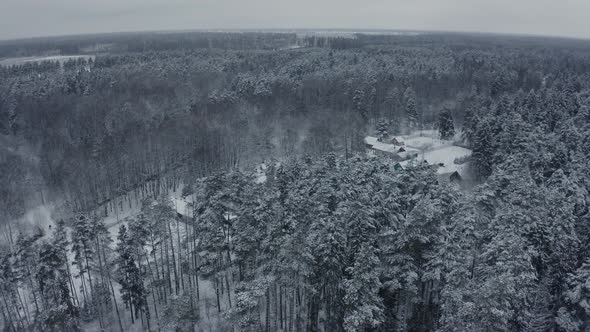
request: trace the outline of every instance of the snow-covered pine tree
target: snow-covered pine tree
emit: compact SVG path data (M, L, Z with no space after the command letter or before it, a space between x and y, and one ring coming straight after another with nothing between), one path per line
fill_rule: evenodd
M40 330L45 331L80 331L79 314L79 309L72 300L70 290L69 277L67 267L67 261L64 255L64 248L46 242L41 245L39 253L38 263L35 274L42 300L45 309L41 314L39 320Z
M449 140L453 138L455 134L454 120L453 119L451 109L446 108L441 111L439 117L438 124L439 134L442 140Z
M492 129L490 123L486 120L479 123L475 132L473 139L470 143L473 151L472 158L472 166L477 176L482 180L492 174L494 152L493 147L493 137L491 131Z
M343 282L343 286L345 293L343 300L344 310L344 316L343 327L346 332L353 332L377 328L383 321L383 301L379 294L381 284L378 271L379 261L376 249L372 243L363 243L354 258L353 264L346 269L346 276Z
M418 129L419 125L419 117L417 107L416 92L409 86L404 93L404 103L407 121L409 130L413 130Z
M565 331L570 332L587 331L590 327L590 259L587 259L576 271L570 274L567 279L567 290L565 293L565 305L559 309L557 320L558 325Z
M384 142L389 138L388 127L388 123L385 119L381 119L377 125L377 129L378 139L380 142Z
M133 245L129 234L125 225L120 225L117 239L118 241L116 251L118 255L117 260L117 278L121 288L120 290L122 299L126 305L130 312L130 316L132 323L142 315L148 311L147 304L147 291L144 286L143 277L135 259Z

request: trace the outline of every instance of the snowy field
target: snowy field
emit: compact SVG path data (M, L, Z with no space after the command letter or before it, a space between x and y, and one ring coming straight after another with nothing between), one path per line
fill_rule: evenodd
M413 148L422 151L429 151L441 148L447 146L452 146L455 142L452 140L441 140L439 137L439 132L436 130L419 130L421 131L416 131L409 135L395 136L398 141L403 142L406 147Z

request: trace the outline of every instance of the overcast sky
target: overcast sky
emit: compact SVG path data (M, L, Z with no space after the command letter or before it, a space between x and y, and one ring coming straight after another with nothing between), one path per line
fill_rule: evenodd
M354 0L100 0L0 0L0 39L53 35L151 30L202 29L317 28L435 30L516 33L590 38L590 0Z

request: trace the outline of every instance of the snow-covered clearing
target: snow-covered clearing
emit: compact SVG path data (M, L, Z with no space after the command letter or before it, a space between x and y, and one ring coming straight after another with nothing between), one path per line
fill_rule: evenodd
M438 130L422 130L416 131L409 135L394 136L380 142L376 137L368 136L365 138L365 142L371 149L387 153L396 159L401 160L400 164L403 168L412 165L417 165L425 161L430 165L438 165L437 174L442 175L457 172L463 176L467 163L456 164L454 160L463 159L471 155L472 151L466 148L455 145L456 140L443 140L439 138Z
M453 145L453 140L443 140L439 138L439 132L436 130L421 130L412 132L413 133L409 135L395 136L394 138L400 142L403 142L405 147L410 148L416 149L422 151L429 151L437 149L445 146L449 146Z
M422 153L417 158L401 162L400 164L405 167L413 163L418 164L425 161L430 165L439 165L437 173L441 175L457 172L462 175L464 172L466 164L455 164L456 159L471 155L471 150L457 146L444 146L437 149Z

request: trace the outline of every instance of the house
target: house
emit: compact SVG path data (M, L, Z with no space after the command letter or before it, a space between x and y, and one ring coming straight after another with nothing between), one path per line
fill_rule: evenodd
M395 146L379 141L379 138L369 136L365 138L365 145L368 150L370 154L391 159L395 161L399 161L402 159L396 151L397 149Z
M399 171L403 171L404 169L404 168L399 162L394 165L394 170Z
M398 153L406 152L406 150L402 147L400 147L400 150L399 148Z
M403 141L401 141L394 137L391 141L391 145L392 144L396 146L403 146L405 145Z
M461 182L462 180L462 178L458 171L455 171L455 172L451 174L449 178L450 180L450 182Z

